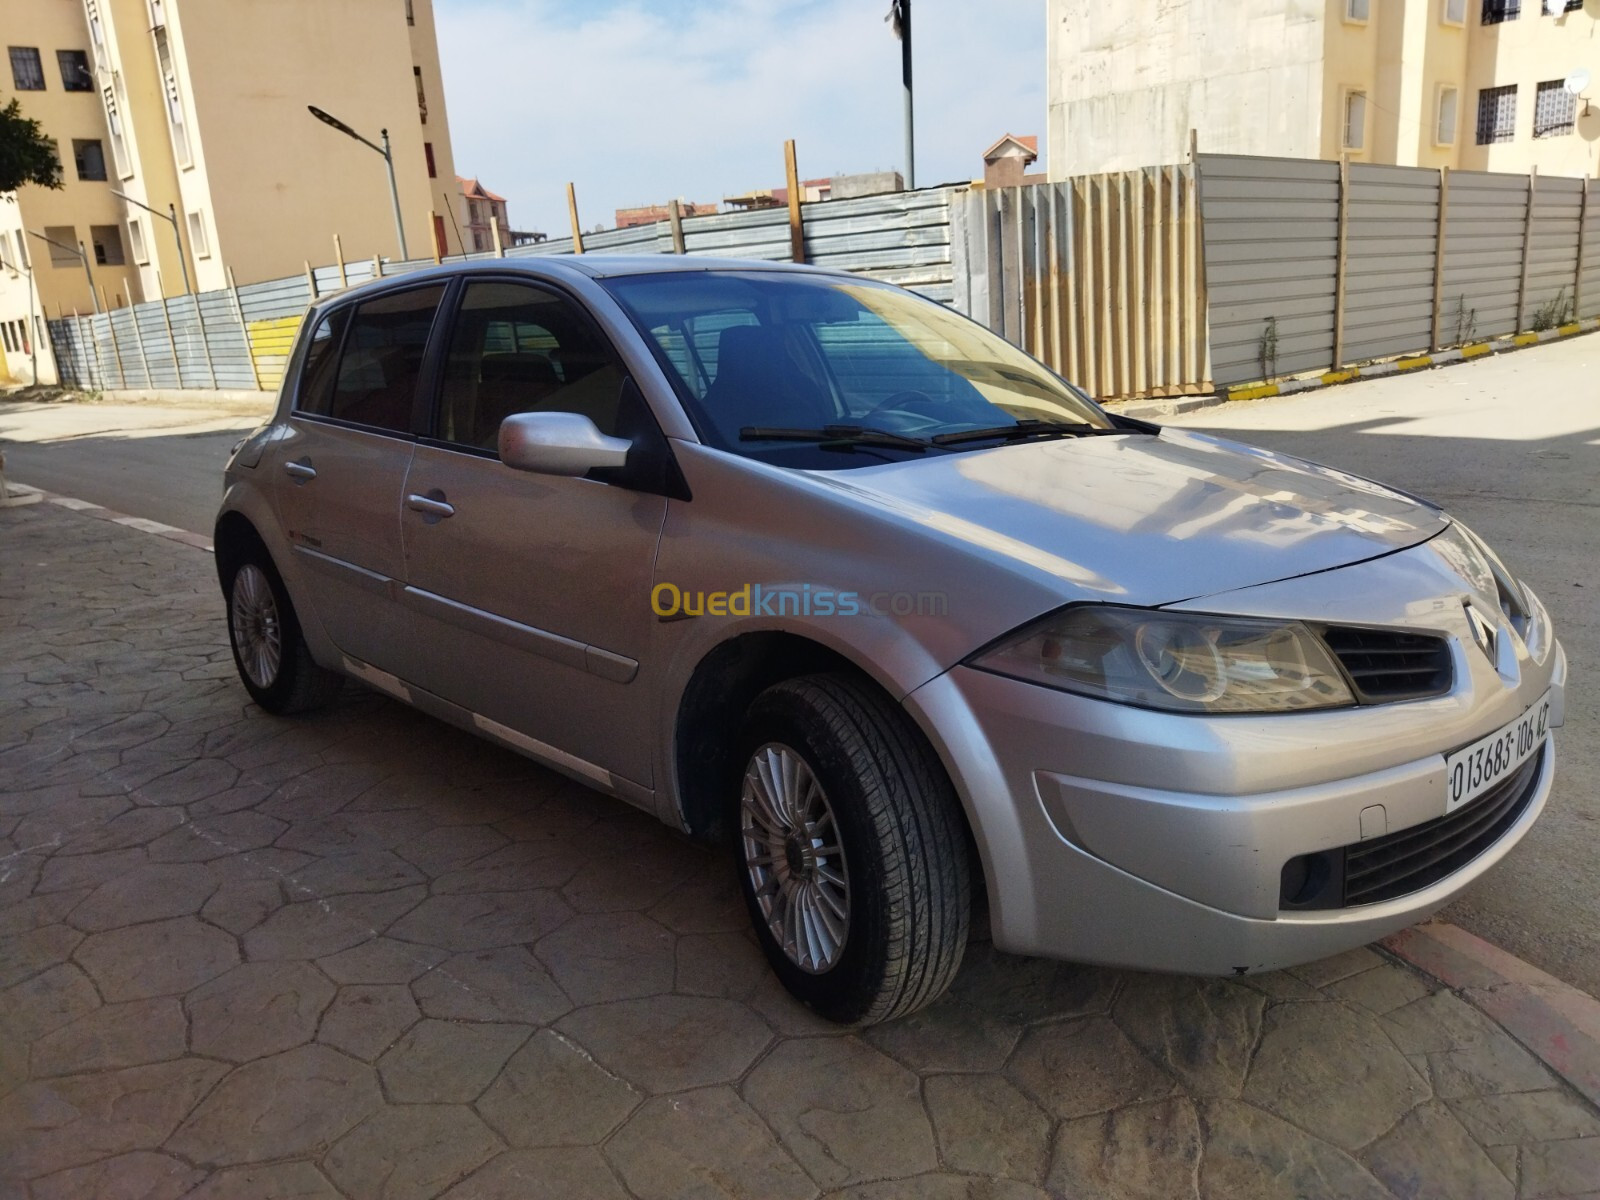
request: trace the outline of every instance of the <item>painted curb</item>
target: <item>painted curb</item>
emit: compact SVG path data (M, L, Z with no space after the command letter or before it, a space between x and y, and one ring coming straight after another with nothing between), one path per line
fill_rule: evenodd
M1396 933L1378 944L1449 988L1495 1021L1554 1072L1600 1108L1600 1001L1457 926L1436 920Z
M1498 354L1600 330L1600 318L1589 318L1540 332L1528 332L1428 354L1409 356L1361 367L1326 372L1318 375L1272 383L1261 382L1220 390L1214 400L1219 403L1292 395L1362 379L1378 378L1465 361L1491 354Z
M63 508L187 545L208 552L213 552L211 539L203 535L144 518L127 515L84 500L55 494L26 485L8 482L4 506L12 506L43 501Z

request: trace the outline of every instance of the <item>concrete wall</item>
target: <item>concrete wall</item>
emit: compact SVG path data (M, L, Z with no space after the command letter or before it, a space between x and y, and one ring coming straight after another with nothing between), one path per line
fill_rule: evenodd
M1049 0L1047 8L1049 51L1048 169L1050 179L1181 161L1187 155L1189 130L1197 128L1204 151L1317 157L1323 146L1323 34L1328 0L1134 0L1110 6L1088 0Z

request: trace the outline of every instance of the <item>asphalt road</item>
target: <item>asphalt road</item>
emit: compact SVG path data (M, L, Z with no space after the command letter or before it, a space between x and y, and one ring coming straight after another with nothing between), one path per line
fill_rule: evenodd
M210 536L221 494L222 468L233 446L260 418L247 410L228 413L154 405L0 403L0 450L5 453L8 479Z
M1600 657L1600 402L1600 335L1591 335L1463 365L1190 414L1171 423L1207 429L1381 479L1441 502L1486 538L1544 599L1572 663L1566 726L1558 736L1558 779L1545 815L1518 850L1447 910L1446 917L1592 994L1600 994L1600 753L1600 687L1594 676ZM103 405L0 405L0 439L12 479L197 532L210 533L222 461L253 416Z

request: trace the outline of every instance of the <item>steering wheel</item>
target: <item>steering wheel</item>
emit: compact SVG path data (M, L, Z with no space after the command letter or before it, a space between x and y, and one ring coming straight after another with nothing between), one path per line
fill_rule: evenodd
M919 408L934 410L940 409L940 403L920 390L909 389L894 393L865 413L861 419L867 421L883 412L897 410L914 412Z

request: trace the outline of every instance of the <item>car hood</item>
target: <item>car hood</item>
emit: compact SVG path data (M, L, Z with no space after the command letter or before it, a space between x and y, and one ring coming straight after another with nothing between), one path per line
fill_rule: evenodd
M1447 517L1425 502L1367 480L1292 457L1170 428L1157 436L1137 433L1028 443L814 475L825 486L980 552L1000 565L1056 577L1068 598L1101 599L1148 605L1165 604L1314 573L1384 555L1426 541L1448 525Z

